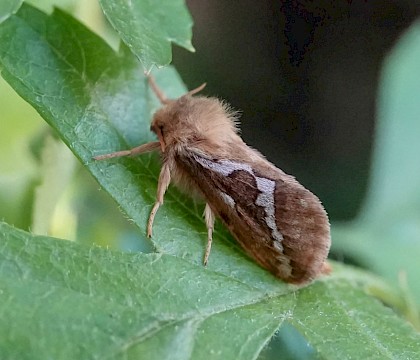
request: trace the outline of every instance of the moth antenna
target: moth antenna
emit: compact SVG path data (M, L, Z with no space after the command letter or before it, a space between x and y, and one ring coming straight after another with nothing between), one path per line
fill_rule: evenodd
M150 86L154 92L161 103L162 104L164 105L169 103L171 101L169 100L168 100L164 94L159 88L157 85L153 76L149 74L145 73L146 76L148 80Z
M198 87L192 90L191 90L186 94L183 96L188 95L193 96L195 94L203 90L207 84L205 83L202 84Z

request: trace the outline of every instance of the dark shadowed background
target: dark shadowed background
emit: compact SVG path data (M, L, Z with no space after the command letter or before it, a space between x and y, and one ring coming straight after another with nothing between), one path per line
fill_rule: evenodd
M224 98L242 112L241 122L242 136L247 143L261 151L267 158L285 171L292 174L321 198L332 219L337 220L351 219L357 213L367 186L375 121L378 83L382 62L399 37L420 13L420 1L254 1L192 0L187 2L194 19L193 38L196 53L191 53L179 48L174 48L174 63L190 88L205 82L209 83L204 93Z

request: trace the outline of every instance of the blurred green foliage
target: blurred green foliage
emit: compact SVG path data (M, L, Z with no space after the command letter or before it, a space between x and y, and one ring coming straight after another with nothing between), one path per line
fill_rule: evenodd
M384 63L378 97L378 115L371 175L367 198L359 216L351 223L333 224L333 248L353 258L359 263L405 289L412 293L415 303L420 304L420 282L418 281L420 252L420 162L418 158L420 151L420 103L417 98L420 93L420 70L418 63L420 52L420 23L416 22L407 32ZM419 326L418 317L415 323Z

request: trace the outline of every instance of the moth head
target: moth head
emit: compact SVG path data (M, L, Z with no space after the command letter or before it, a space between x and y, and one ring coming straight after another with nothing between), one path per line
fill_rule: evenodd
M162 152L165 152L167 148L178 145L185 146L190 146L198 142L208 141L214 143L222 143L228 141L231 137L236 136L236 113L230 109L230 106L216 98L201 96L192 96L204 88L204 84L175 100L171 100L164 98L160 98L163 105L154 115L151 125L151 131L155 132L161 145Z

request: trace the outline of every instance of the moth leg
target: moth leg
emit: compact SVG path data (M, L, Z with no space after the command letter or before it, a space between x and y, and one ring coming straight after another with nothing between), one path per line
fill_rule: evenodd
M325 261L322 266L321 270L321 274L326 275L328 275L332 272L332 268L330 264L326 261Z
M113 158L117 157L130 156L136 155L152 151L160 149L160 143L158 142L151 142L144 144L129 150L125 150L97 156L93 157L94 160L104 160Z
M158 184L157 194L157 198L149 216L147 228L147 236L150 237L152 236L152 229L155 216L159 208L163 203L165 193L170 183L171 178L169 166L167 164L163 164L159 177Z
M205 266L207 265L209 256L210 254L212 243L212 237L214 228L215 216L213 212L208 204L207 203L205 207L204 214L205 220L208 232L208 237L206 249L204 256L204 261L203 261Z

